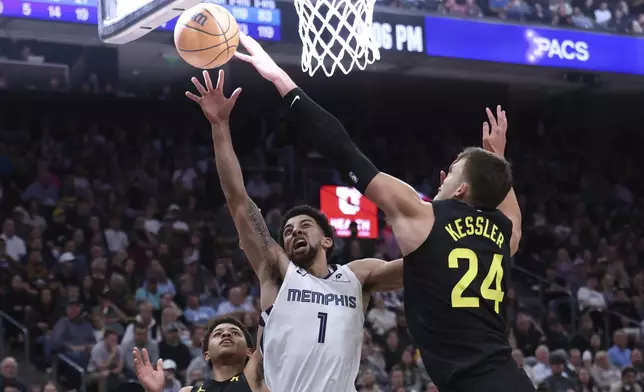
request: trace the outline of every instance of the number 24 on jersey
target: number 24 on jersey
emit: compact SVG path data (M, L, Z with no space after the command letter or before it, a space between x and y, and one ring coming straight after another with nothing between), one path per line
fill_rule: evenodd
M468 261L468 268L464 275L455 285L451 293L452 308L476 308L480 306L480 299L477 297L467 297L463 296L464 292L474 280L478 273L478 257L475 252L470 249L462 248L456 248L449 253L448 260L449 268L458 268L460 259ZM481 285L480 290L481 297L494 302L494 309L497 315L500 311L499 307L504 298L504 293L501 289L501 284L503 276L502 255L495 254L488 272Z

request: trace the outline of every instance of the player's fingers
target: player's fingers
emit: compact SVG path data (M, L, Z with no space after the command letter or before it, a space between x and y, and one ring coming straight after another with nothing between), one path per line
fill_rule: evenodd
M482 137L484 141L490 137L490 127L488 123L487 122L483 122L482 129Z
M163 359L159 358L156 365L156 369L154 369L158 371L163 369Z
M506 113L503 109L499 117L499 121L503 131L507 131L507 118Z
M220 92L223 87L225 78L225 75L223 69L220 69L218 73L217 81L216 86L216 90Z
M211 91L213 90L213 86L211 78L209 72L206 70L204 70L203 73L204 79L206 86L207 91ZM220 72L222 72L221 69Z
M236 88L229 99L232 103L233 104L235 103L240 94L241 94L242 90L241 88Z
M440 172L440 185L442 185L446 177L446 173L442 170Z
M236 51L234 54L234 57L245 62L252 63L253 57Z
M255 48L253 44L256 44L253 39L246 34L240 31L239 35L239 39L242 44L243 47L252 55L254 54L254 50Z
M206 94L207 91L206 91L204 87L199 80L195 77L194 76L191 80L199 92L202 96Z
M202 98L198 96L192 93L193 92L186 91L185 93L186 97L192 100L197 103L200 103L201 99Z
M497 123L495 118L492 112L489 108L486 108L486 112L488 117L489 123L492 128L496 127Z
M143 360L142 364L145 366L146 366L150 365L150 361L148 352L146 348L143 348L142 351L142 360Z

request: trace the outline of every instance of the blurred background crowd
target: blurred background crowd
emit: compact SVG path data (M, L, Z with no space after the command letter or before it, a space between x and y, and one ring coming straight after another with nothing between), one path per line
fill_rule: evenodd
M31 61L37 58L70 66L74 79L50 70L19 79L0 73L0 314L3 339L0 343L0 392L83 390L113 392L134 382L132 347L147 348L153 360L163 358L168 392L211 376L201 353L201 343L208 321L222 315L238 316L253 334L257 332L259 287L241 249L219 185L207 124L198 109L182 98L185 82L130 94L117 84L118 57L112 47L93 48L0 38L0 58ZM478 145L485 107L502 103L510 116L508 156L512 162L524 222L522 243L511 273L512 286L507 293L508 334L516 362L523 367L541 392L642 392L644 385L644 344L641 321L644 314L644 173L637 157L644 142L639 126L644 122L644 113L631 96L596 96L581 90L558 94L511 88L507 85L404 77L384 78L373 84L374 74L363 73L338 81L297 80L319 103L340 118L358 144L379 168L408 182L424 195L436 194L440 169L446 169L463 146ZM284 117L277 94L266 85L250 85L242 71L228 80L245 88L232 117L234 144L244 169L248 192L261 208L271 233L278 235L282 212L296 204L320 205L321 185L347 185L299 136ZM367 313L358 387L359 392L435 392L407 332L401 291L374 295ZM549 3L518 0L419 2L402 0L382 4L470 17L490 17L641 35L644 4L636 0L608 2L555 0ZM377 215L378 238L360 238L354 225L337 243L331 263L342 263L371 256L391 260L401 256L395 240L383 217Z

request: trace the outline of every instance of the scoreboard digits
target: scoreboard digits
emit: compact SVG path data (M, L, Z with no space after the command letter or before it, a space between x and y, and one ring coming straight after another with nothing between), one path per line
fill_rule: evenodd
M98 24L97 0L0 0L0 16L86 24ZM238 22L241 30L255 39L279 41L281 37L281 11L277 8L274 0L215 0L214 2L223 6L228 9ZM175 19L161 25L159 30L172 31L176 23Z

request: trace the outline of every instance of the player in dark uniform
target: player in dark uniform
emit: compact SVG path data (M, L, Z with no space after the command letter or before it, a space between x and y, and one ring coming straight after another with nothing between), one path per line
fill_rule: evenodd
M252 340L248 331L240 321L231 317L224 317L215 320L206 333L202 346L204 357L212 366L212 377L199 384L182 388L179 392L269 392L264 383L262 358L259 350L252 351ZM141 354L136 347L133 352L137 377L147 392L162 392L165 385L165 379L162 367L162 359L159 359L155 370L150 363L148 353L144 348ZM261 339L261 327L257 337Z
M263 77L272 82L280 93L289 109L289 116L300 124L299 132L309 139L315 148L351 179L357 189L374 202L385 212L404 256L404 282L406 315L410 332L423 357L428 373L441 392L512 392L535 391L528 377L513 362L509 343L505 335L504 295L510 256L516 252L521 235L521 213L513 190L510 166L504 157L507 124L505 112L497 107L497 118L487 109L489 123L483 124L483 148L467 148L451 166L448 174L441 172L441 186L434 205L424 202L411 186L378 170L353 143L340 123L306 95L252 38L240 33L240 42L250 54L235 53L236 57L253 65Z

